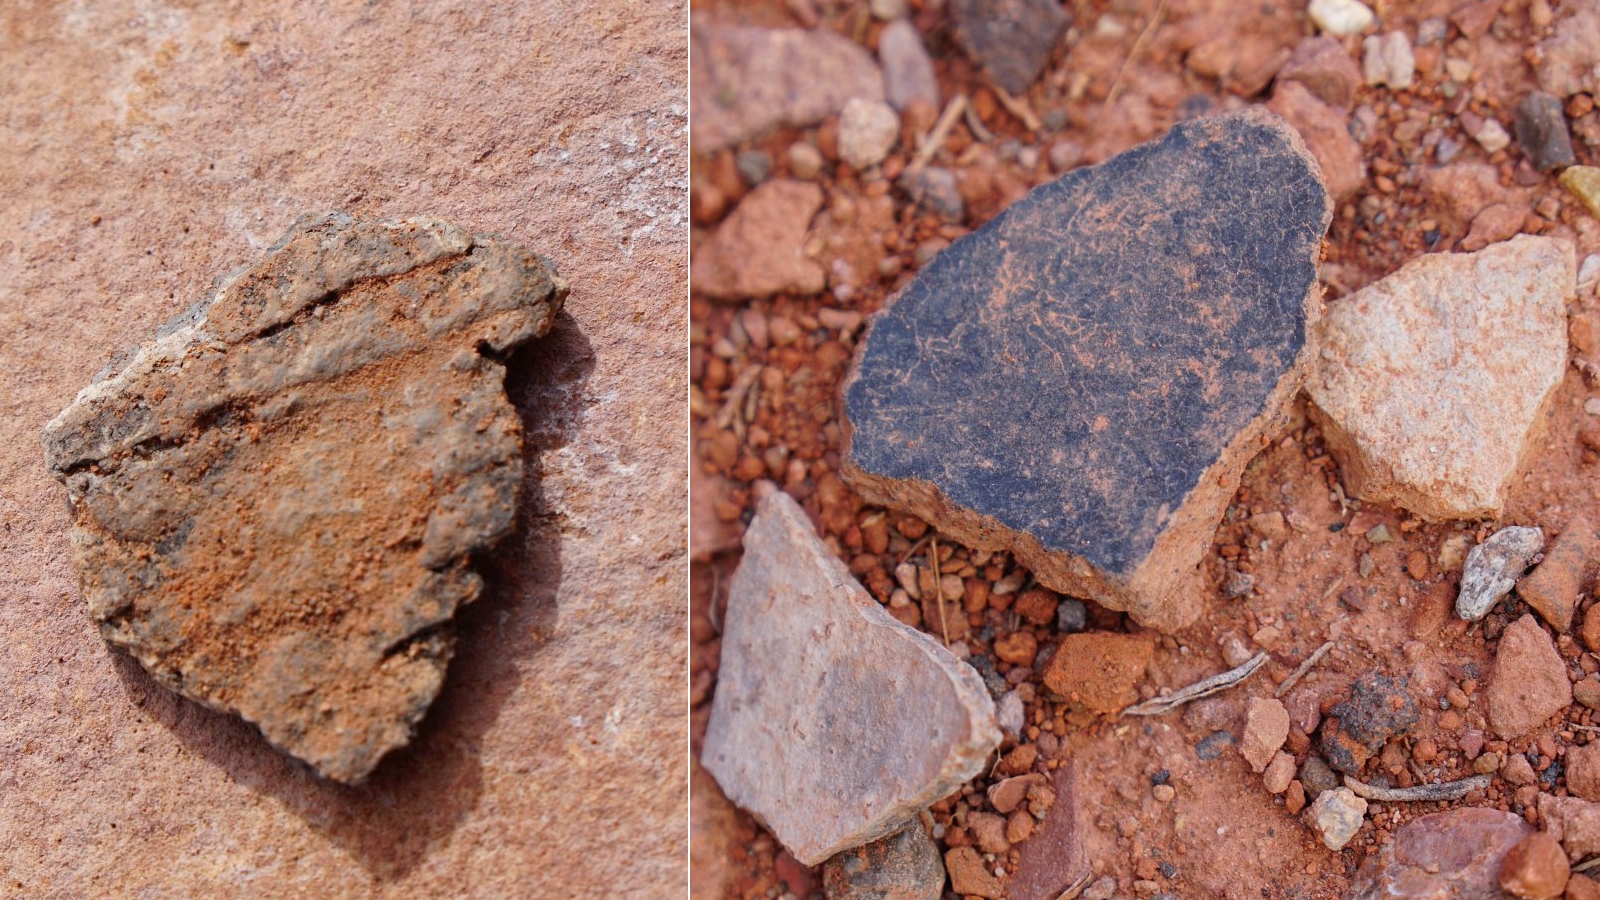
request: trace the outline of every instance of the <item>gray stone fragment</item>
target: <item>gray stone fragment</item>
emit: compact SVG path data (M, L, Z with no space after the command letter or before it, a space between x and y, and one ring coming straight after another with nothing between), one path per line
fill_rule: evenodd
M1511 526L1499 530L1469 552L1462 575L1456 606L1457 617L1470 621L1478 621L1485 617L1497 602L1511 591L1543 546L1543 532L1539 527Z
M913 101L922 100L937 108L941 102L940 90L932 60L928 53L921 34L908 19L897 19L885 26L879 38L878 52L883 75L886 98L897 110L904 111Z
M1517 107L1515 121L1517 140L1535 168L1543 173L1576 164L1562 101L1554 95L1534 90Z
M896 621L883 610L818 539L807 516L787 493L764 498L745 536L745 556L730 585L718 682L701 761L733 802L757 816L802 864L817 865L838 852L885 836L977 774L1001 739L993 703L977 673L931 638Z
M936 846L919 821L891 835L836 854L824 864L822 874L824 888L828 900L938 900L945 881L944 865Z
M1011 94L1019 95L1026 91L1048 61L1069 23L1069 18L1057 0L951 0L951 18L957 40L964 52L997 84Z
M44 430L48 468L66 485L75 520L73 550L89 610L106 642L133 655L157 680L188 698L255 723L272 744L335 780L360 783L387 752L405 744L439 690L453 649L452 616L482 590L470 559L511 530L523 480L520 418L504 395L502 354L549 329L568 291L549 263L529 251L433 218L384 223L334 214L301 219L256 265L221 280L214 295L167 324L154 340L111 366Z

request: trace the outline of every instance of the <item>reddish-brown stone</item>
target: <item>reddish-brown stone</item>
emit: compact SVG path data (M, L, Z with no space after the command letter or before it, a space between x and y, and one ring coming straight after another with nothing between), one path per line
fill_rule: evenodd
M1494 671L1486 691L1487 712L1490 725L1503 738L1516 738L1530 731L1573 702L1572 687L1563 664L1549 636L1529 613L1505 628L1500 638L1496 653Z
M1586 516L1580 514L1572 518L1548 547L1544 560L1518 583L1516 589L1519 596L1548 623L1560 633L1570 630L1579 595L1589 581L1600 550L1600 538Z
M1037 834L1021 846L1016 872L1006 886L1009 900L1055 900L1069 887L1079 882L1091 869L1084 832L1086 818L1080 804L1080 792L1076 766L1070 762L1057 770L1052 783L1056 797Z
M1045 671L1043 679L1046 686L1069 701L1098 713L1116 712L1138 700L1137 685L1144 675L1153 652L1154 643L1148 636L1098 632L1067 635L1061 642Z
M1510 848L1502 861L1498 879L1500 886L1510 893L1525 900L1548 900L1559 896L1566 886L1570 871L1566 856L1558 842L1547 833L1535 832Z
M1572 795L1587 800L1600 801L1600 742L1593 742L1587 745L1568 748L1565 757L1565 771L1568 789Z

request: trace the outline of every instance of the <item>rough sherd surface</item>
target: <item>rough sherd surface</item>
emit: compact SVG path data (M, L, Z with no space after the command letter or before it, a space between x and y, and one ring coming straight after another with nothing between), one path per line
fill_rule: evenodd
M1493 675L1487 689L1487 712L1489 723L1498 735L1510 740L1527 733L1573 702L1572 688L1564 665L1549 636L1529 613L1505 628L1499 640Z
M1198 614L1196 570L1245 464L1277 426L1300 383L1305 327L1316 314L1315 264L1331 207L1314 162L1291 127L1269 112L1255 110L1180 123L1166 137L1042 186L936 258L875 318L844 391L848 439L845 474L867 499L913 512L972 547L1009 548L1051 589L1096 599L1153 627L1178 628Z
M892 619L866 592L816 536L810 521L788 494L776 493L763 500L745 538L745 555L730 585L718 683L701 760L732 801L760 818L799 861L813 866L840 852L886 835L977 774L1001 739L992 702L977 673L929 637Z
M0 91L8 118L0 130L0 395L0 743L2 895L36 898L318 897L334 900L554 897L642 900L683 895L688 857L685 517L688 161L685 3L527 1L493 9L472 0L366 5L283 0L207 5L84 0L72 4L0 5L0 59ZM573 291L548 336L506 359L506 392L523 426L524 493L516 527L483 562L484 594L455 615L456 653L440 693L408 746L390 754L360 787L327 780L270 746L250 723L182 698L102 640L84 609L65 491L43 464L38 434L101 368L211 290L216 275L251 264L304 213L338 209L368 220L434 215L551 255Z
M939 900L945 880L945 872L937 847L919 821L891 835L839 853L828 860L821 873L828 900Z
M1510 592L1545 543L1541 528L1526 526L1509 526L1495 532L1469 552L1464 567L1455 609L1458 617L1470 621L1478 621L1485 617L1498 601Z
M1533 433L1566 367L1566 302L1575 291L1575 264L1571 246L1556 239L1523 235L1472 254L1432 254L1416 259L1385 279L1334 304L1316 330L1320 355L1307 387L1320 412L1329 446L1340 462L1346 488L1365 499L1398 504L1431 519L1494 517L1504 504L1507 483L1520 472Z
M159 682L192 699L255 723L271 743L337 781L361 782L386 753L406 743L442 685L454 644L450 625L457 609L483 590L470 555L490 547L511 529L523 481L520 419L504 395L502 353L549 330L568 289L547 263L533 253L438 220L362 221L338 214L302 219L258 264L224 279L215 295L163 326L155 340L113 364L44 430L50 472L66 485L75 519L73 549L89 611L107 642L132 654Z
M691 73L692 139L696 152L708 154L748 139L780 125L804 128L840 111L850 99L884 100L884 85L879 69L869 53L846 37L825 29L773 29L716 24L696 18L691 24L691 45L696 61Z
M1497 877L1507 851L1535 831L1518 815L1498 810L1468 807L1419 817L1401 826L1376 854L1370 855L1352 882L1352 900L1390 900L1397 897L1432 898L1439 900L1503 900Z
M1580 594L1589 581L1600 545L1600 537L1586 516L1579 514L1568 521L1537 568L1517 585L1518 595L1558 632L1567 632L1571 627Z

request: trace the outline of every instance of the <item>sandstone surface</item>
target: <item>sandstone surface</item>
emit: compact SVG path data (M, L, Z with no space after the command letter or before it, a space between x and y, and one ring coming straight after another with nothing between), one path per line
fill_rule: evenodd
M1339 461L1347 490L1365 499L1396 504L1431 519L1494 517L1503 506L1508 482L1520 472L1549 400L1566 367L1566 304L1576 289L1572 246L1555 238L1520 236L1471 254L1429 254L1414 260L1390 276L1332 305L1315 332L1319 356L1306 386L1320 413L1329 447Z
M685 3L569 5L538 0L497 9L457 0L403 6L272 1L213 5L88 1L0 8L0 58L0 90L7 112L0 134L0 552L0 843L6 893L29 898L141 897L498 898L530 896L648 899L683 892L687 855L684 523L687 158ZM391 753L360 787L325 781L269 746L250 724L178 697L95 632L71 557L72 513L41 458L38 433L98 371L210 290L215 276L252 263L304 212L335 209L369 220L433 215L549 254L574 288L548 336L506 359L506 391L522 423L524 495L515 531L483 562L484 594L456 615L456 656L411 745Z

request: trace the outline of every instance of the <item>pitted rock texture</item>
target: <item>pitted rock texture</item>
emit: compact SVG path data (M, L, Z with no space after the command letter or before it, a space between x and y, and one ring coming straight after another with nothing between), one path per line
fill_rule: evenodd
M164 325L154 340L113 364L43 431L49 470L66 485L75 519L73 550L89 610L106 642L133 655L156 679L184 696L255 723L272 744L332 779L359 784L390 750L406 744L442 684L453 646L452 616L483 589L470 559L511 530L523 480L521 423L504 392L503 353L549 330L568 290L551 265L532 252L433 218L381 223L334 214L301 219L256 265L221 280L213 296Z
M744 538L745 555L729 586L718 683L700 761L732 801L758 817L801 863L815 866L837 853L893 833L923 809L980 773L1001 738L993 703L978 673L928 636L891 619L817 537L811 522L791 497L779 491L763 500Z
M848 440L845 474L868 499L912 512L972 547L1011 550L1047 587L1130 612L1143 625L1178 628L1198 615L1196 569L1245 465L1281 420L1301 381L1306 326L1320 309L1315 270L1331 207L1316 164L1292 128L1270 113L1254 110L1180 123L1165 137L1041 187L936 258L875 318L843 393Z
M1520 472L1547 405L1567 365L1566 303L1575 292L1575 264L1572 246L1555 238L1520 236L1471 254L1429 254L1412 261L1393 274L1333 305L1317 328L1318 361L1307 385L1348 490L1364 499L1397 504L1430 519L1492 518L1500 514L1509 482Z

